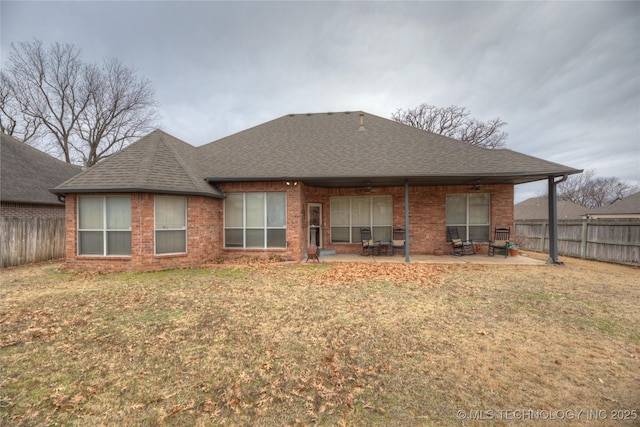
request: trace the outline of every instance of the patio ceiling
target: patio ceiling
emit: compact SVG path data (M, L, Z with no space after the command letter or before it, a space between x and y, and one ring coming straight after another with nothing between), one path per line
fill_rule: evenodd
M340 187L370 187L393 186L401 186L406 183L416 186L471 185L519 184L548 179L548 175L501 175L497 174L492 176L481 175L441 176L403 177L344 177L322 178L303 178L299 180L308 186L333 188Z
M206 179L209 183L214 184L225 182L270 181L301 182L310 187L333 188L340 188L393 187L402 186L406 183L415 186L473 185L520 184L549 179L549 176L560 177L565 173L559 172L551 175L547 172L544 173L504 174L480 175L476 174L449 176L390 176L346 177L291 177L249 178L235 178L223 177Z

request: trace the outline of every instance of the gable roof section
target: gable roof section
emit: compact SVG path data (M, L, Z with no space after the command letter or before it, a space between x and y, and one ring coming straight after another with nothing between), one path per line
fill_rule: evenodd
M201 195L209 197L222 197L222 193L204 180L205 173L201 169L194 147L160 130L156 130L116 154L51 190L56 193L121 192L138 192Z
M617 201L606 207L593 209L588 213L596 215L640 215L640 192L637 192Z
M532 197L514 205L514 218L517 220L529 220L548 219L548 197ZM581 219L589 210L589 209L569 201L557 200L557 219Z
M199 157L207 164L207 179L211 182L273 180L300 180L309 185L326 186L369 185L402 185L407 179L410 183L426 185L449 184L491 184L502 183L519 184L582 171L505 149L486 149L363 112L344 112L289 115L240 132L198 148Z
M0 138L1 142L0 151L0 200L7 202L27 203L57 205L63 205L54 194L48 191L51 186L59 184L81 172L81 168L59 160L6 134L2 134Z

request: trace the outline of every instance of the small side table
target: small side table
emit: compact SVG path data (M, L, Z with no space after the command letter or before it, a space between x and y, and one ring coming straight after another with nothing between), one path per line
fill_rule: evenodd
M381 242L380 245L380 250L379 254L381 254L383 251L385 255L389 255L389 247L391 243L392 242Z

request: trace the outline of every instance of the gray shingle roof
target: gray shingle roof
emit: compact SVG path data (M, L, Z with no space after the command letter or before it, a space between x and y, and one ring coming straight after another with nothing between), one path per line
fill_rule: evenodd
M80 167L59 160L6 134L0 134L0 199L4 202L11 202L58 205L63 205L58 200L57 196L48 191L49 188L63 182L82 171Z
M199 157L207 163L207 173L212 182L221 182L229 180L298 179L315 185L332 180L337 185L368 181L373 184L400 183L407 179L416 183L522 183L543 179L550 175L557 176L581 172L576 169L505 149L492 150L479 147L362 112L329 113L288 115L227 137L198 148ZM360 114L363 114L364 130L360 129Z
M548 219L548 197L533 197L525 200L514 205L514 216L516 220L521 220ZM569 201L558 200L557 205L557 219L581 219L589 210L589 209Z
M640 192L637 192L615 202L608 206L601 208L596 208L590 211L590 214L615 215L640 214Z
M485 149L362 112L287 115L196 148L161 131L155 131L115 155L54 189L60 193L99 191L141 191L198 194L221 197L220 190L204 181L214 183L234 181L299 180L313 186L401 185L406 180L414 184L521 183L581 172L579 170L512 151ZM363 114L364 130L359 124Z
M202 195L210 197L222 197L222 193L204 180L205 174L200 167L194 147L160 130L156 130L118 153L51 190L57 193L116 192L140 192L186 194Z

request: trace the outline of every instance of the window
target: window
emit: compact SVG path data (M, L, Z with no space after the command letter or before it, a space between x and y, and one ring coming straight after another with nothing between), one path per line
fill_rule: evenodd
M155 254L186 253L187 231L187 202L185 197L163 196L155 196Z
M112 196L100 197L91 196L87 197L79 197L78 202L78 255L96 255L103 256L110 255L131 256L131 201L129 196Z
M391 241L392 227L392 196L337 196L330 199L331 243L361 243L360 228L365 227L371 228L373 240Z
M490 227L490 194L457 194L457 195L446 195L446 225L457 227L460 237L465 240L482 241L489 241Z
M286 248L286 192L252 192L250 193L229 193L225 200L225 247L230 248Z

